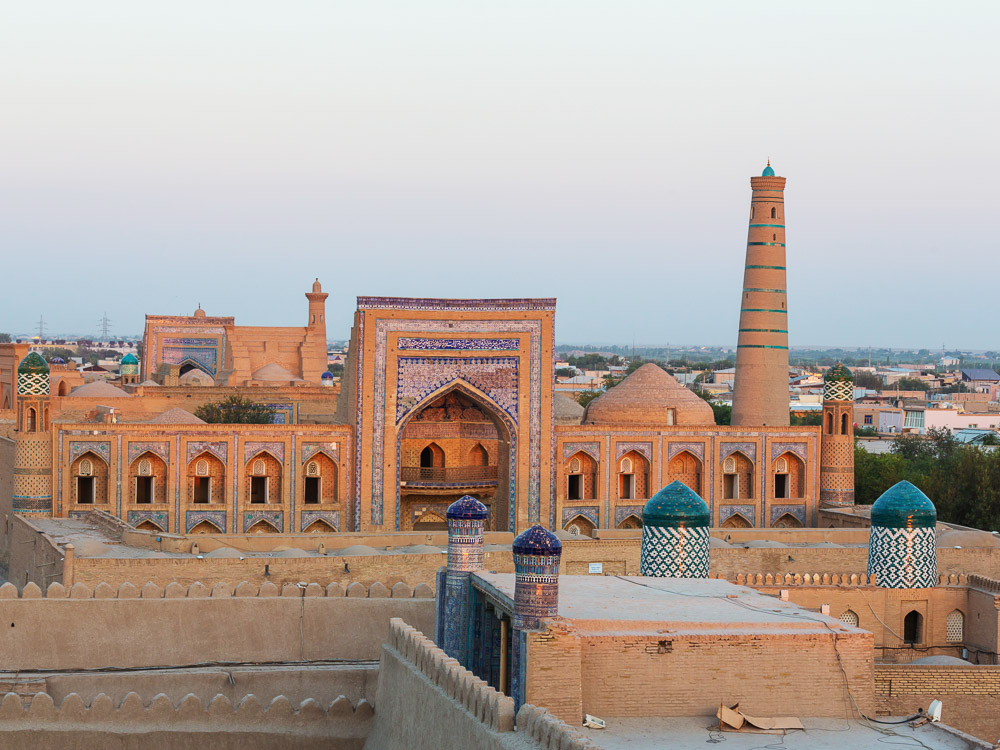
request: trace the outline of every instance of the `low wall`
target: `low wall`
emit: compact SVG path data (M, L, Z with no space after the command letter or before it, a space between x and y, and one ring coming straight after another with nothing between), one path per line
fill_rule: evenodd
M70 694L57 706L48 694L36 694L25 708L20 696L8 693L0 702L0 733L4 750L105 750L110 747L132 750L170 750L180 747L210 747L214 750L281 750L292 746L309 750L360 750L372 724L372 708L365 700L354 704L342 696L327 706L310 699L294 705L282 695L263 705L254 695L246 696L236 705L220 694L207 705L194 696L187 696L177 705L165 695L159 695L146 705L136 693L131 693L118 704L104 694L87 704L76 694Z
M244 582L234 587L221 582L210 589L199 582L186 587L173 583L162 589L151 582L140 590L128 582L115 589L105 583L92 590L84 584L75 584L68 593L60 584L51 584L43 598L40 588L29 583L20 594L12 584L0 585L0 618L5 636L0 641L0 664L7 670L130 668L197 665L206 663L295 662L318 660L375 660L388 633L391 617L404 617L428 630L434 626L434 599L413 597L414 592L404 585L390 589L379 583L366 588L357 583L345 590L337 584L279 587L269 583L258 586Z
M1000 736L1000 666L902 665L877 664L875 668L875 690L878 709L883 715L904 716L915 714L919 708L926 709L932 700L941 700L943 704L942 720L950 726L992 743Z
M365 750L514 750L586 750L594 745L543 709L526 704L517 715L516 731L513 699L498 692L447 655L420 632L400 620L392 620L388 642L382 648L379 685L376 701L376 718Z

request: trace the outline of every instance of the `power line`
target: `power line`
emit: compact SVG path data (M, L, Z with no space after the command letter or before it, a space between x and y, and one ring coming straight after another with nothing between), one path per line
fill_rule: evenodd
M109 339L109 332L112 328L111 321L108 317L106 311L105 311L102 317L98 322L102 329L102 336L101 340L106 343Z

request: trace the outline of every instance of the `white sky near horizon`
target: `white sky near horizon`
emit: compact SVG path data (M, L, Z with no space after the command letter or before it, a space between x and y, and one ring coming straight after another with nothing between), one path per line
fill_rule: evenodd
M49 333L95 333L105 310L118 334L140 334L145 314L190 314L200 302L210 314L235 315L241 325L301 325L307 320L304 293L317 275L328 293L328 337L347 338L357 295L448 297L556 297L558 343L735 344L752 176L770 159L786 185L790 344L999 349L994 303L1000 271L996 219L1000 99L1000 3L991 2L679 3L649 0L484 3L435 0L416 2L72 2L16 3L5 0L0 17L0 234L4 263L0 331L29 334L43 314Z

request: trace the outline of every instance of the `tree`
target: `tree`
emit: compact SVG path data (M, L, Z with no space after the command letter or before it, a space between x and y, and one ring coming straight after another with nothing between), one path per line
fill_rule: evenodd
M11 338L10 334L6 333L0 333L0 343L11 343Z
M575 368L570 367L568 368L558 368L555 373L556 377L567 378L576 377L577 372Z
M577 393L576 399L579 404L585 407L596 398L601 395L601 391L597 390L589 390L578 394Z
M337 364L332 364L328 366L327 370L336 376L342 376L344 372L345 368L344 363L339 363Z
M237 395L232 395L223 401L201 405L195 411L195 415L207 423L220 424L272 424L276 413L271 407Z
M899 390L912 391L929 391L929 385L925 382L916 378L904 377L898 380L895 385Z
M877 391L881 391L883 387L882 379L874 373L865 371L854 371L855 383L855 387L865 389Z
M731 425L731 420L732 409L731 405L724 404L713 402L709 402L709 403L713 410L716 425Z
M790 415L790 426L818 426L822 425L823 416L821 412L815 412L802 415Z

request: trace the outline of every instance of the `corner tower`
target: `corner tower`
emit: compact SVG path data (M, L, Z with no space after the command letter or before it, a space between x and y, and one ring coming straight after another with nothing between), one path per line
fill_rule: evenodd
M752 195L738 338L738 344L731 424L741 426L789 426L787 305L786 294L784 189L786 178L776 176L769 162L761 176L751 178Z
M17 393L18 397L17 428L13 473L13 497L12 508L15 513L51 516L52 512L52 473L50 421L50 386L49 367L39 354L31 352L20 363L17 370Z
M821 439L820 480L820 501L822 506L850 506L854 504L854 423L853 418L854 376L843 364L839 363L827 370L824 376L823 431Z

